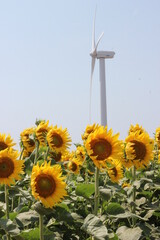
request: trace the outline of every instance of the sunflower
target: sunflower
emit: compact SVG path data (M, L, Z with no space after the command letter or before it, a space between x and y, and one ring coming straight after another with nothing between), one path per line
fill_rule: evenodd
M120 183L119 182L119 180L123 178L124 176L123 171L123 167L120 161L118 160L114 160L112 167L111 167L107 169L108 173L109 176L112 182Z
M64 181L64 177L62 177L61 167L58 165L50 166L50 162L46 162L40 166L38 164L34 166L32 170L31 181L32 194L37 200L41 201L43 205L47 208L51 208L56 204L61 201L63 197L67 195L67 193L65 189L66 188L66 184Z
M122 187L123 188L127 188L125 187L130 188L131 186L131 184L127 182L123 182Z
M25 148L23 151L23 156L22 154L23 158L24 159L30 156L32 152L28 152Z
M52 158L50 159L54 159L56 162L60 162L62 159L62 153L61 152L57 152L49 151L49 156Z
M81 160L80 162L79 159L74 157L71 161L69 161L68 165L68 169L73 172L73 173L78 174L80 169L81 164Z
M40 122L36 129L36 136L41 146L45 146L46 142L46 136L50 128L49 126L48 128L49 121L45 122L43 121L41 122Z
M158 149L160 149L160 128L159 126L156 130L155 135L155 140L158 146Z
M130 168L134 165L132 161L125 156L124 155L121 159L121 162L125 169L126 168L128 170ZM125 155L126 155L126 154L125 153Z
M85 159L85 151L84 147L79 145L80 146L77 146L75 153L76 157L78 158L81 163L83 163Z
M71 144L71 139L66 128L64 130L60 127L59 129L56 125L55 127L52 127L49 131L47 135L47 141L51 150L53 151L62 152L66 150Z
M143 127L138 125L140 124L135 124L137 125L131 125L128 132L128 135L132 133L139 132L137 133L141 134L145 132L145 129L141 128Z
M4 150L13 146L17 144L12 142L14 141L12 140L10 135L6 136L5 134L1 134L0 132L0 151Z
M141 133L143 134L135 133L131 133L126 139L126 148L125 146L126 157L136 168L137 169L146 167L149 164L150 160L153 160L153 146L154 148L153 142L150 138L148 134L149 133Z
M70 161L74 156L74 151L71 151L71 152L67 150L65 151L64 151L61 157L61 160L64 162Z
M22 144L25 150L26 148L27 152L32 152L34 150L35 146L34 136L35 132L35 128L31 127L33 128L29 128L25 129L20 135L21 137Z
M158 155L158 162L160 165L160 152Z
M103 165L105 161L112 162L112 159L115 158L115 159L119 158L122 154L122 143L119 139L118 141L119 134L112 135L112 129L110 129L107 133L107 127L100 126L99 128L89 135L85 145L87 152L89 156L97 167L100 168L102 164Z
M87 126L83 135L82 136L82 140L85 142L87 139L89 135L90 134L94 132L95 130L99 128L99 124L95 124L95 123L92 125L87 125Z
M16 151L10 148L11 149L6 149L2 151L0 151L0 184L5 184L9 186L11 185L9 184L15 184L15 180L20 180L20 174L23 174L24 161L22 160L18 160L16 159L20 156L19 155L18 151Z

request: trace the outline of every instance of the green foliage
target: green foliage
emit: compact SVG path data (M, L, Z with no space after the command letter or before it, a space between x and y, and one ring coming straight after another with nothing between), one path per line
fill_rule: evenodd
M95 174L95 166L87 154L85 158L86 159L79 173L75 175L68 170L64 162L56 162L50 155L51 164L60 164L63 170L63 174L66 178L68 196L63 199L63 201L51 209L45 207L39 202L35 200L31 193L30 179L35 157L35 149L29 157L25 157L25 174L23 179L17 182L15 186L9 187L9 220L6 219L5 212L6 207L5 202L4 186L0 186L0 239L5 240L8 232L14 240L39 240L39 214L44 215L44 240L93 240L107 240L149 240L160 239L160 205L159 201L160 197L160 168L156 161L150 164L148 168L142 170L136 171L136 179L134 179L131 169L124 171L124 177L119 184L111 182L107 175L106 171L100 172L99 179L99 192L98 213L96 217L94 214ZM47 146L39 147L37 161L40 165L44 162ZM125 182L131 184L124 188L122 187ZM132 197L135 192L135 199Z
M76 188L76 195L81 196L85 198L89 198L95 191L95 187L94 184L86 184L82 183L84 184L78 184Z
M120 214L125 212L125 211L121 206L119 203L111 202L113 203L108 203L110 204L106 207L105 211L107 214L114 215Z
M82 226L82 230L83 230L93 237L98 240L104 240L108 239L108 231L106 227L100 219L96 216L92 214L89 214L84 221L84 224Z
M139 240L141 236L142 232L142 231L139 227L133 228L127 228L126 226L122 226L116 230L118 231L116 232L120 240L129 240L127 239L134 240Z

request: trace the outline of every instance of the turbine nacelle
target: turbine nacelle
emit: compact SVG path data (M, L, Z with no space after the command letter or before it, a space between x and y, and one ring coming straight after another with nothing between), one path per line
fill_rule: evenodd
M111 51L97 51L97 59L102 58L113 58L115 54L115 52Z
M91 52L90 55L91 57L99 59L102 58L106 58L104 59L109 58L113 58L115 54L115 52L111 51L98 51L96 52Z

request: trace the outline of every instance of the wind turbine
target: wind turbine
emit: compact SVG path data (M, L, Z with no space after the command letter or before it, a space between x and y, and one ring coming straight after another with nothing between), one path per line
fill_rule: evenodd
M91 113L91 99L92 83L93 75L95 64L96 59L100 60L99 61L99 68L100 86L100 97L101 115L101 125L106 126L107 124L107 113L106 94L106 85L105 66L105 59L112 58L114 57L115 53L116 52L110 51L97 51L97 48L100 41L104 33L103 31L95 45L95 22L96 12L95 15L93 24L93 28L92 45L92 49L90 55L92 58L91 67L90 92L90 111ZM91 118L91 114L90 113L90 118Z

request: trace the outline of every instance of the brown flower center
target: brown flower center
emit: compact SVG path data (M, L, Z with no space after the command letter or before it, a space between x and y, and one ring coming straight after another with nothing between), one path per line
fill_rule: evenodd
M72 161L70 168L74 173L77 169L77 164L73 162Z
M27 143L28 143L30 147L34 147L35 145L35 144L34 140L29 138L27 141Z
M56 133L55 132L52 136L52 141L51 142L54 146L58 148L62 146L63 142L63 141L60 135Z
M2 142L0 142L0 151L5 149L9 147L8 146L6 143Z
M46 136L48 132L46 129L39 129L37 132L38 137L42 138L46 138Z
M6 157L2 157L0 160L0 178L6 178L8 177L13 173L14 169L14 164L12 160L10 158Z
M108 158L111 154L112 150L112 146L111 145L107 140L103 139L99 139L97 140L93 140L91 143L91 149L93 150L93 154L90 156L97 156L97 158L95 159L100 160L104 160Z
M160 141L160 132L158 132L157 135L157 140Z
M56 185L55 181L52 176L45 174L41 174L39 175L38 175L35 181L36 181L36 184L35 185L36 191L39 195L40 196L44 198L46 198L52 195L52 194L55 190L56 189Z
M132 140L131 143L133 143L132 147L134 150L135 157L134 160L137 160L142 159L140 160L144 159L145 155L146 157L146 148L145 144L144 144L141 142L134 140Z
M114 175L115 178L118 174L118 172L116 168L116 167L113 167L112 169L111 167L112 175Z
M61 160L61 156L62 156L61 152L55 153L56 152L51 152L51 157L57 162Z

